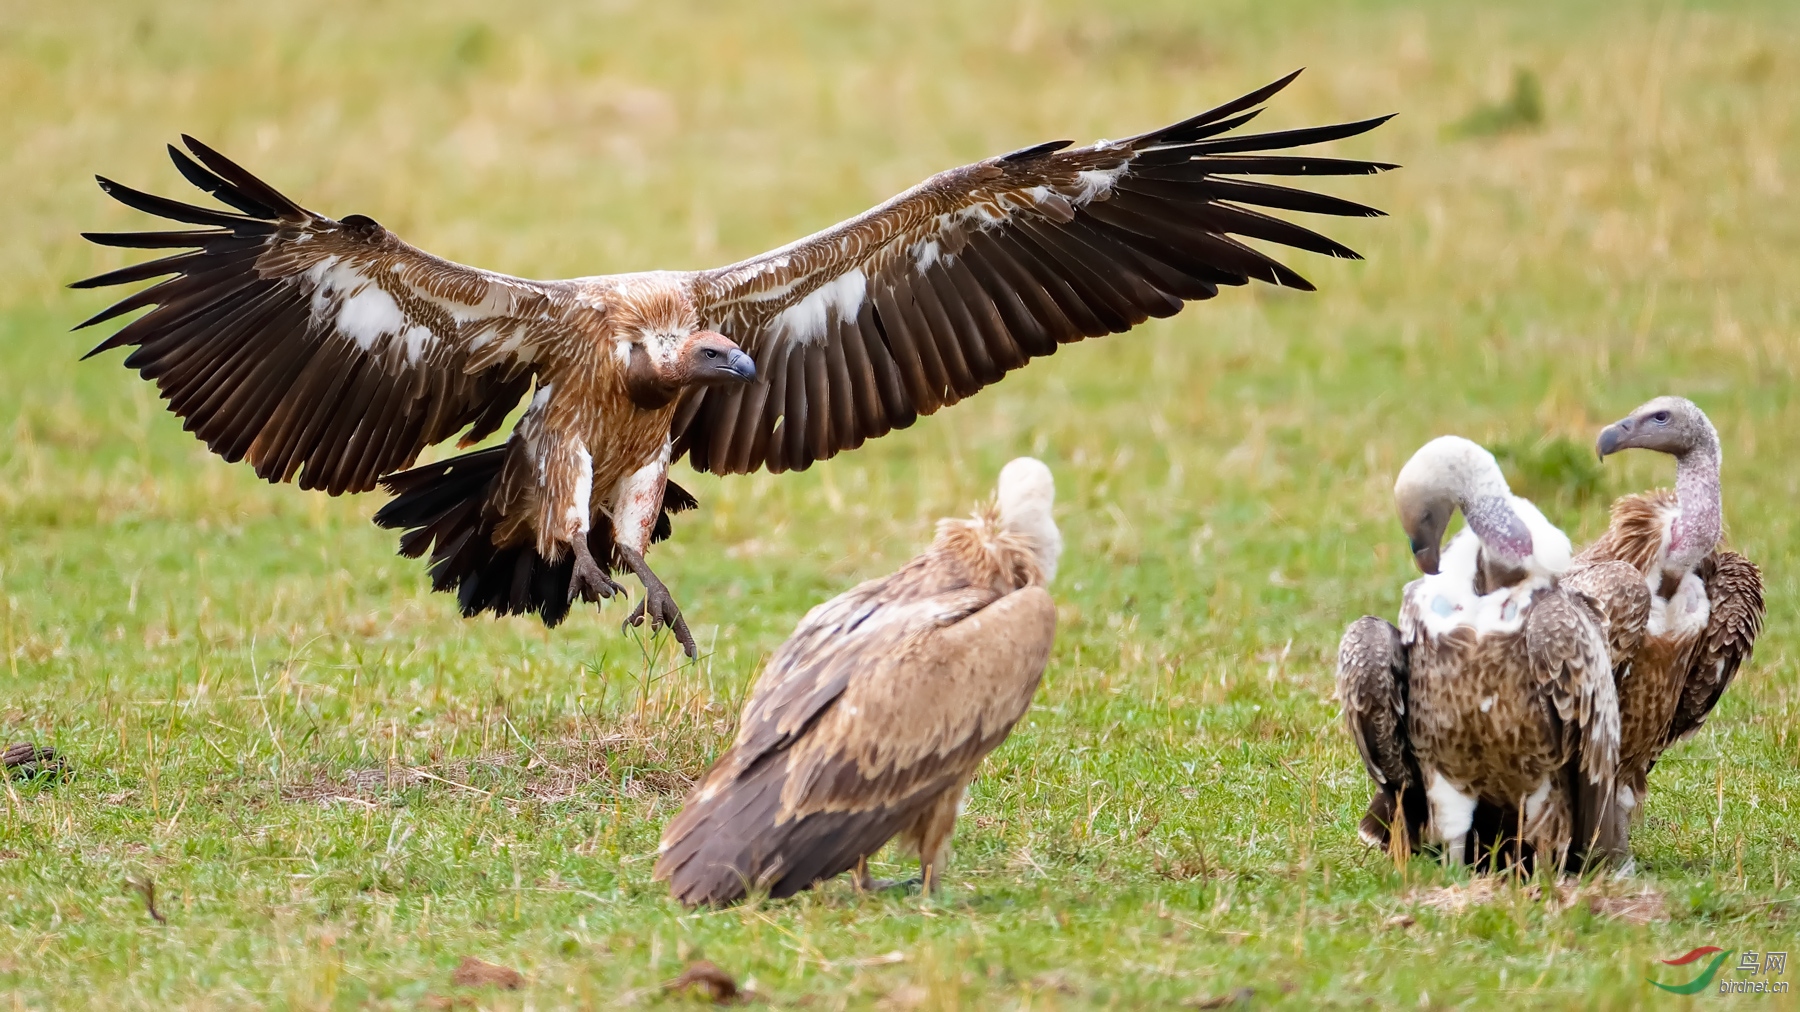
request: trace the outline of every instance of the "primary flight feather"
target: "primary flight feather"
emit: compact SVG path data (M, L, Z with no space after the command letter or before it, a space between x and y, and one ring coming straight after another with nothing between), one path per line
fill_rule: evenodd
M125 363L153 381L186 426L229 462L247 458L260 476L338 494L384 486L397 496L375 519L403 531L402 553L429 556L434 588L458 593L464 614L535 612L555 626L576 596L595 601L621 590L609 574L629 569L646 588L633 618L671 627L691 655L695 646L672 596L644 560L650 543L669 534L668 515L695 504L666 474L675 458L713 473L800 470L969 396L1060 344L1121 331L1252 279L1310 291L1308 281L1241 237L1352 259L1349 247L1256 207L1359 217L1381 212L1347 200L1239 177L1366 174L1393 167L1384 163L1268 152L1363 134L1387 118L1258 134L1235 134L1293 75L1165 129L1079 148L1055 141L941 173L862 215L772 252L720 269L533 281L457 265L411 247L366 215L333 219L308 210L192 137L169 152L181 174L231 210L186 205L101 179L102 189L125 204L199 229L85 235L99 244L180 252L75 283L92 288L165 278L95 315L83 327L153 306L94 349L133 347ZM531 403L504 444L407 471L424 448L459 435L464 446L492 434L527 393Z

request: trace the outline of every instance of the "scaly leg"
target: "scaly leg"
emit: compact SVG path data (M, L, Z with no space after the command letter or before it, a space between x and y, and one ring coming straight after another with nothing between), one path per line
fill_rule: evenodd
M625 621L626 626L640 625L647 615L653 628L671 628L689 658L697 657L697 647L681 613L666 586L648 566L641 553L623 545L618 545L616 550L646 589L644 598Z
M592 556L585 532L579 532L569 542L576 558L569 588L569 600L573 601L578 596L587 602L592 603L611 598L615 593L623 593L625 588L611 578Z
M934 895L941 891L942 878L947 870L955 824L967 785L965 781L943 793L928 806L913 826L910 834L918 850L923 894Z

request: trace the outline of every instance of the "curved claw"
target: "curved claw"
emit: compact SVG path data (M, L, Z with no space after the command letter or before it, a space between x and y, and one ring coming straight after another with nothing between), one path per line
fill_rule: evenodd
M647 616L653 630L660 628L670 629L681 644L686 655L690 658L697 657L697 646L678 607L665 587L658 580L646 586L645 594L624 622L624 627L640 626Z
M611 598L615 593L624 593L624 587L612 579L595 561L589 553L577 552L569 587L569 600L574 601L578 596L586 602L593 603Z

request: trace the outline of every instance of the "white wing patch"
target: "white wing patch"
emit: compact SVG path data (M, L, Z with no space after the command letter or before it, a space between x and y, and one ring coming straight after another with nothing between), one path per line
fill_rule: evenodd
M823 339L829 332L834 321L855 319L867 294L867 278L861 269L853 269L809 293L806 297L776 315L772 331L778 338L805 344Z
M371 284L356 291L341 302L335 320L336 328L354 341L363 351L372 351L377 341L386 336L399 333L405 326L406 318L393 298L377 286Z
M308 269L301 277L310 288L310 307L314 320L326 324L351 341L363 352L377 355L398 353L410 365L417 365L439 339L427 327L413 323L391 295L358 269L335 255L325 258Z

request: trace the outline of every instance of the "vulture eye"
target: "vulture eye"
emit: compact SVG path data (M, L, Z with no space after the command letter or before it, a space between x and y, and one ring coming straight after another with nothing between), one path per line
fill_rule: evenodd
M1666 410L1661 410L1652 415L1651 420L1658 424L1665 424L1671 419L1671 413Z
M719 353L716 349L708 348L703 350L705 357L709 359L715 359L719 357Z

